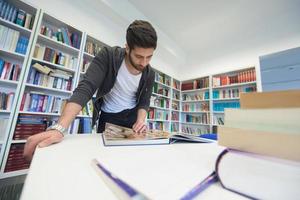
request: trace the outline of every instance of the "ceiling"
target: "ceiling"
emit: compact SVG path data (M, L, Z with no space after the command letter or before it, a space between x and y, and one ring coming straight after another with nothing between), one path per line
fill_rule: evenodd
M187 64L192 65L203 63L209 63L211 60L232 55L241 52L271 44L290 38L300 37L300 0L222 0L224 1L216 0L152 0L148 1L140 0L127 0L141 12L183 50L185 54Z

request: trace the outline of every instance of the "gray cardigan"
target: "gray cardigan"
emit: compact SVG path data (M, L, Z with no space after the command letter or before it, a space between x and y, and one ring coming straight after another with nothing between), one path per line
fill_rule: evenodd
M68 102L73 102L78 104L84 107L87 103L92 97L94 93L98 90L94 104L94 108L92 125L94 126L95 122L98 120L99 114L103 100L103 96L108 93L114 86L119 69L125 56L125 49L118 47L103 47L102 49L96 56L92 61L88 69L83 78L79 83ZM142 73L138 89L136 94L137 108L142 109L148 110L153 87L155 74L153 70L149 64Z

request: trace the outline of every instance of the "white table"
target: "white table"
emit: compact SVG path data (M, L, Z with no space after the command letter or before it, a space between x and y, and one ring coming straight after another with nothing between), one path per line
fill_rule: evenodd
M67 136L61 143L44 148L38 148L35 153L30 169L25 182L21 198L23 200L46 200L69 199L75 200L78 199L103 199L108 200L117 198L102 180L91 166L91 160L95 158L108 158L112 156L119 156L126 151L150 148L154 151L159 151L162 155L166 149L171 149L171 151L178 149L195 150L199 148L200 156L206 155L210 156L211 152L211 148L216 148L216 144L179 144L165 145L122 147L104 147L100 135L75 135L73 136ZM198 196L201 199L245 199L240 196L223 189L217 182L208 188ZM178 157L178 162L188 159ZM119 160L120 165L124 162L124 158ZM118 166L113 166L117 169Z

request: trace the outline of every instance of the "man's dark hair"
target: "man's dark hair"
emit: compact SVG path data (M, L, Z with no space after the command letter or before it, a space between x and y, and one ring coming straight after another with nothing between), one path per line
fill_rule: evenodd
M127 29L126 40L128 45L130 49L134 49L134 47L148 48L152 48L156 49L157 43L157 35L155 30L149 22L142 20L135 20L135 21L131 23Z

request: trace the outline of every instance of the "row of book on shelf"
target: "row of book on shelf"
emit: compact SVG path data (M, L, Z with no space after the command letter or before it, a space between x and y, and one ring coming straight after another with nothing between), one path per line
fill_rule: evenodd
M37 63L33 64L28 75L27 82L31 84L36 85L47 87L64 90L70 91L72 86L72 74L70 74L64 71L57 69L52 69L44 65L38 64L40 63Z
M180 105L180 103L176 101L172 101L172 107L171 105L172 110L174 110L179 111L180 107L179 103Z
M57 122L58 118L56 117L49 117L38 115L20 114L18 118L13 137L13 140L25 140L29 137L35 134L45 131L48 127ZM26 161L23 156L24 144L20 143L12 143L9 150L7 162L5 166L4 172L16 171L29 168L30 162ZM81 118L79 119L75 119L71 125L68 130L70 134L81 133L92 133L91 126L91 118ZM5 121L0 119L0 129L1 127L5 128L8 123L8 119Z
M11 22L26 28L28 29L32 29L33 24L34 20L34 17L30 14L19 8L17 8L13 5L5 0L1 0L0 3L0 18Z
M20 170L24 169L28 169L30 165L30 162L25 160L23 156L23 152L25 144L17 144L17 143L11 145L9 151L5 167L4 172L8 172Z
M226 109L224 108L240 108L240 102L238 101L235 101L231 102L214 102L213 105L213 111L222 112Z
M21 68L19 64L8 62L10 61L6 61L0 58L0 79L4 80L8 80L17 81L19 80L19 76L21 71Z
M207 102L198 102L196 103L183 103L182 106L182 111L194 111L205 112L209 111L209 103Z
M209 124L209 114L207 113L201 113L197 114L182 114L182 118L181 118L184 123L186 122L187 123L194 123L205 124Z
M212 77L212 83L213 87L216 87L226 85L241 83L250 82L256 81L256 77L255 68L254 68L252 69L251 69L239 72L237 74L231 75L226 75L216 76Z
M13 102L15 94L14 92L0 92L0 110L6 110L10 111L12 107Z
M157 96L151 96L150 101L150 106L154 106L162 108L167 108L165 109L169 108L169 99L167 99Z
M148 128L152 130L152 129L155 130L169 130L169 125L168 123L164 123L159 121L148 121Z
M201 92L191 93L193 94L186 93L182 94L182 100L185 101L194 101L209 100L209 91L204 91L206 92Z
M178 89L176 90L180 90L181 86L180 88L180 82L176 80L173 80L173 88Z
M170 84L171 78L165 74L158 72L156 72L155 75L155 81L159 82L166 85L170 86Z
M224 125L224 115L222 114L223 115L218 114L214 114L216 115L213 115L213 124L216 125Z
M156 109L150 108L148 112L148 116L147 114L148 119L155 120L169 120L169 111L160 110Z
M0 48L8 51L15 52L23 54L26 54L26 50L29 42L29 39L26 37L21 35L20 32L7 27L2 25L0 25Z
M179 91L173 90L172 98L176 100L180 100L180 95Z
M202 78L197 80L190 81L182 83L181 87L182 91L187 90L192 90L204 88L208 88L209 86L209 79L207 76L206 78Z
M171 116L171 120L174 121L179 121L179 112L173 111L172 110Z
M84 134L88 134L92 133L92 119L90 118L84 117L82 118L77 118L74 120L69 128L69 133L72 134L78 134L76 133Z
M40 29L40 33L45 36L55 40L59 42L61 42L67 45L74 47L78 49L80 48L80 42L81 44L80 36L78 33L74 32L70 32L67 27L62 27L57 29L55 28L51 28L51 27L46 25L42 25Z
M210 133L209 127L200 127L196 126L186 125L183 124L181 127L181 132L193 135L198 135Z
M92 62L86 59L84 57L83 60L81 67L80 65L80 72L81 72L85 73L89 66L90 64Z
M87 41L85 45L85 52L91 55L95 56L99 53L102 48L102 45L100 44L88 41Z
M250 87L233 88L226 89L216 90L213 91L213 99L217 99L232 98L238 98L240 97L240 93L245 92L255 92L256 90L256 86L252 86Z
M33 57L37 59L42 60L55 64L60 65L67 68L75 70L77 65L78 59L77 57L59 51L46 46L40 44L36 44Z
M169 89L157 83L154 83L152 90L152 92L158 94L162 95L166 97L169 97Z
M20 111L38 112L55 113L61 113L61 112L63 108L66 103L66 99L64 99L61 97L51 95L47 95L43 93L31 91L32 92L25 92L22 99L21 104Z

